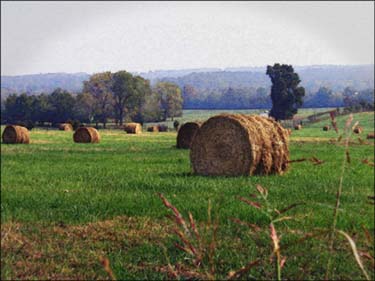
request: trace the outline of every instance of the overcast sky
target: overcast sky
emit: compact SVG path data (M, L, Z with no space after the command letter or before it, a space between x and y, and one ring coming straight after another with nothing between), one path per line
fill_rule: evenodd
M263 66L277 62L299 65L334 64L374 64L374 2L366 2L1 2L1 75L8 75L56 72L86 72L91 73L110 70L146 71L161 69L177 69L211 67Z

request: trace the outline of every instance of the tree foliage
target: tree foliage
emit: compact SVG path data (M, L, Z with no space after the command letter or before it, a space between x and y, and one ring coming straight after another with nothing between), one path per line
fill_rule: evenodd
M302 106L303 102L303 98L305 95L305 89L302 87L298 87L298 85L301 81L297 73L295 73L293 67L290 65L280 65L277 63L272 66L267 66L266 74L270 77L272 83L271 92L272 107L269 115L273 117L277 120L281 120L290 119L298 112L298 108Z
M25 93L19 95L11 94L2 102L1 113L2 123L33 122L38 122L42 125L47 122L52 123L60 123L70 121L75 124L84 123L103 123L104 129L109 119L114 120L121 125L125 120L143 123L144 121L151 122L157 122L165 119L165 116L170 117L179 116L182 112L182 103L181 92L177 85L170 83L163 84L156 92L151 90L150 82L140 76L134 76L130 73L125 71L120 71L115 73L107 72L93 74L88 80L83 82L83 91L77 94L73 94L59 88L54 90L51 94L29 95Z
M183 100L180 88L176 85L172 83L168 82L159 82L152 91L157 95L163 115L163 119L172 118L182 116L182 106Z

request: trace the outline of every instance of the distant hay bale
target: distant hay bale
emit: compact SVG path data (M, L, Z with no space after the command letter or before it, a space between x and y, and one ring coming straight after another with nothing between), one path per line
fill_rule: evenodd
M142 128L141 124L137 123L125 123L124 126L124 130L125 130L127 134L138 134L142 132Z
M59 126L59 130L68 131L73 131L73 126L69 123L61 123Z
M98 131L95 128L91 127L81 127L77 129L74 134L73 137L74 142L79 143L99 143L100 141L100 135Z
M353 133L357 134L361 134L363 131L362 127L358 126L357 126L353 129Z
M374 139L375 137L375 133L373 132L369 133L368 132L367 139Z
M194 137L196 133L199 129L201 124L197 122L187 122L180 127L178 131L177 140L177 148L188 149L190 148L191 142Z
M256 175L281 174L285 172L289 165L289 151L288 144L289 138L288 131L282 127L279 123L269 118L256 115L228 114L223 114L212 117L204 122L193 138L190 148L190 156L193 172L200 175L223 175L227 176Z
M329 125L325 125L323 128L323 131L329 131L330 130L330 126Z
M159 132L167 132L168 130L168 126L163 124L159 125L158 124L158 128Z
M157 126L149 126L147 129L148 132L158 132L159 131L159 127Z
M28 129L24 127L15 125L7 125L4 130L2 136L3 143L8 144L29 144L30 140L30 137Z
M293 127L295 128L293 129L297 130L301 130L302 129L302 125L299 124Z

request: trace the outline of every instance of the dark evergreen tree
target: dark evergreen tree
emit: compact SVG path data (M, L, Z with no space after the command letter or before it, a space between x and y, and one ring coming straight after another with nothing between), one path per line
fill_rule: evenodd
M303 98L305 94L305 89L302 87L298 87L298 85L301 81L297 73L295 73L293 67L290 65L280 65L277 63L272 66L267 66L267 70L266 74L270 77L272 83L271 92L272 108L269 115L273 117L277 120L283 120L292 118L294 114L298 113L298 108L302 106L303 102Z

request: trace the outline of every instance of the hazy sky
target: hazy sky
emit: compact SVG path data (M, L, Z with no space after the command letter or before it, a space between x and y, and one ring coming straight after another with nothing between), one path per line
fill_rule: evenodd
M173 69L211 67L263 66L277 62L299 65L326 64L365 64L374 63L374 2L365 2L1 2L1 75L10 75L55 72L86 72L90 73L109 70L146 71L160 69Z

